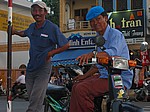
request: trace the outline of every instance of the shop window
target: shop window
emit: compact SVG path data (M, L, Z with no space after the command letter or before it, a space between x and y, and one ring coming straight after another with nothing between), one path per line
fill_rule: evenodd
M106 11L107 12L112 12L113 10L113 0L103 0L102 3L102 5Z
M127 10L127 0L117 0L117 11L120 11Z
M85 18L88 11L88 9L78 9L74 11L75 16L75 20L78 21L85 21Z
M142 9L143 7L143 0L131 0L131 7L132 11L134 9Z

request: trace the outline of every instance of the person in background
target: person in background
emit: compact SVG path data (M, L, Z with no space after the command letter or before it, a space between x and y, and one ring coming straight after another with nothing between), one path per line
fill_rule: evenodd
M18 94L18 90L20 89L21 91L26 88L25 81L25 72L23 71L21 71L21 74L19 76L16 80L12 88L13 97L14 96Z
M109 89L108 86L108 73L107 69L99 64L96 64L91 67L84 75L79 75L74 78L75 83L74 84L72 88L70 104L70 111L68 112L94 112L94 97L102 96L106 91L107 93ZM77 57L77 60L79 60L79 64L82 65L85 63L88 63L88 60L94 57L95 53L97 58L113 56L120 56L129 59L129 51L123 34L118 30L110 27L108 23L108 16L103 7L99 6L96 6L91 8L88 12L86 16L86 20L90 21L91 28L98 33L96 34L102 36L103 36L105 40L105 42L104 46L105 50L102 51L99 47L98 52L96 51L86 54ZM133 75L131 71L127 70L128 71L123 71L121 74L125 88L130 89L132 82Z
M35 21L34 23L31 23L27 29L22 31L16 31L13 27L12 30L12 35L17 35L21 37L28 37L30 41L30 45L29 54L30 58L27 66L26 73L26 78L25 76L27 92L29 96L29 104L28 108L25 112L43 112L43 103L50 76L51 72L51 61L52 57L56 54L64 51L68 49L69 48L69 44L67 39L62 33L58 27L58 26L53 23L45 18L48 13L48 8L44 2L40 1L35 1L31 6L31 14Z
M54 73L53 71L50 76L50 81L48 81L52 84L56 84L57 78Z

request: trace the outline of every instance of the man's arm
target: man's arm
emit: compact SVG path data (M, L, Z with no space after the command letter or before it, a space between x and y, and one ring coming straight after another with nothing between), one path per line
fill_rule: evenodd
M94 65L83 75L79 75L77 76L72 80L77 81L83 80L89 77L98 72L98 69L96 65Z
M69 41L68 43L61 47L48 52L48 59L56 54L57 54L66 50L69 48Z
M15 30L12 26L12 35L17 35L23 37L25 37L24 32L25 31L19 31Z
M94 56L95 55L91 52L92 53L84 54L76 58L78 61L79 59L79 65L83 65L85 62L87 65L90 58L91 60ZM109 55L105 52L99 52L96 54L96 58L99 58L97 59L104 57L108 57Z
M22 37L26 37L24 35L24 31L16 31L12 32L12 35L17 35Z

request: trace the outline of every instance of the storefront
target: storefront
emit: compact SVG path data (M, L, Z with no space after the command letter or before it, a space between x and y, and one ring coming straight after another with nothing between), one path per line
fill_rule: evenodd
M109 18L110 26L117 29L121 31L125 37L127 41L127 44L137 44L140 43L136 41L138 38L138 41L140 37L141 41L144 40L145 40L145 27L144 20L145 22L144 10L142 9L140 10L136 10L124 11L120 11L111 13Z
M92 52L94 50L95 46L94 40L95 36L85 36L81 33L76 33L78 34L71 34L68 38L68 40L70 44L70 48L67 50L61 53L57 54L53 57L52 62L53 66L65 65L78 64L78 61L75 59L79 56L83 54L86 54ZM89 34L92 32L87 33Z

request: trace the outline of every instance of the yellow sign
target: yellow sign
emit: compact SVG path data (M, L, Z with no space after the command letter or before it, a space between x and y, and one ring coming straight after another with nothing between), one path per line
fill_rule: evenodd
M19 14L13 13L12 16L12 22L14 29L19 30L26 30L24 29L28 28L29 25L33 22L34 22L33 18L28 16L26 16ZM0 10L0 30L5 31L7 31L8 21L8 11Z

